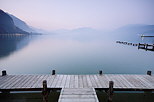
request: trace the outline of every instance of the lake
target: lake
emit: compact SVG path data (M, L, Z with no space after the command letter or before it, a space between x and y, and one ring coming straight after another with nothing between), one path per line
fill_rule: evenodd
M96 74L100 69L104 73L131 74L146 74L146 70L150 70L154 72L154 51L146 51L135 46L121 44L117 44L116 41L117 39L104 36L104 37L98 35L94 37L95 36L88 36L77 35L73 36L68 34L44 34L42 35L27 35L29 36L21 35L0 35L0 70L7 70L7 74L50 74L53 69L59 74ZM143 39L139 38L135 40L127 40L128 42L137 43L141 42L142 43L148 42L149 43L154 43L154 38L145 38Z

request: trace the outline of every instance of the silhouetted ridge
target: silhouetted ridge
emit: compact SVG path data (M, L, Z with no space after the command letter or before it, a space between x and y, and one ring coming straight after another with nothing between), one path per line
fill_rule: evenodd
M0 34L13 34L17 33L24 34L28 34L28 32L26 32L15 26L15 25L12 18L6 13L0 9Z
M31 33L32 32L37 32L34 30L30 27L23 21L15 16L11 14L8 15L13 19L15 26L27 32Z

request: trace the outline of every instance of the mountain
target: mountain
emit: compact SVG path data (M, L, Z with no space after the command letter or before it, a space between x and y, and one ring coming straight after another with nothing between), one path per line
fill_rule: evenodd
M24 31L17 27L15 25L12 18L6 13L0 9L0 34L12 34L17 33L28 34L28 32Z
M119 38L130 38L131 39L136 38L142 35L142 34L145 35L153 35L154 37L154 25L145 25L141 24L143 25L139 24L130 24L132 25L127 25L117 29L112 32L112 35Z
M154 30L154 25L148 25L134 24L135 25L131 24L133 25L127 25L122 27L116 30L122 32L128 31L127 32L139 33L150 34L147 32Z
M35 32L35 30L28 26L25 22L11 14L8 15L13 19L15 25L19 28L27 32L32 33L30 32Z

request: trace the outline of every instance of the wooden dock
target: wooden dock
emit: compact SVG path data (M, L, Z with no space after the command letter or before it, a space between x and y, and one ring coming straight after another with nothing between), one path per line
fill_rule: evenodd
M147 50L152 51L154 51L154 44L149 45L151 44L143 44L139 43L138 45L138 49L145 49L147 52Z
M154 36L150 35L152 36L145 35L140 36L143 37L154 37Z
M34 91L40 90L46 93L44 93L46 96L48 90L56 88L62 88L59 100L59 102L98 102L97 96L96 95L95 88L100 88L107 91L110 90L109 82L114 82L113 89L113 91L154 91L154 76L151 75L151 71L147 71L147 75L141 75L135 74L137 75L125 74L102 74L101 70L99 74L87 75L71 75L55 74L54 70L52 74L46 75L8 75L7 76L6 71L3 71L1 76L0 77L0 90L1 92L20 91ZM42 84L43 81L43 86Z

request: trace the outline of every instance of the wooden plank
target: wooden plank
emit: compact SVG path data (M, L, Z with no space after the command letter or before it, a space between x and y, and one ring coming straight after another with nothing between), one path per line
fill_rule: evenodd
M12 80L7 82L9 83L5 84L5 86L3 88L9 89L14 85L17 83L19 83L17 82L22 79L20 78L24 75L18 75Z
M81 98L94 98L94 95L81 95L77 94L77 95L72 94L74 95L70 95L66 94L68 95L63 95L61 99L67 99L67 98L71 99L80 97Z
M88 86L86 87L91 88L92 87L92 83L90 79L89 75L86 75L87 79L87 82Z
M114 80L114 76L113 78L112 74L109 74L104 76L108 81L107 84L108 82L108 89L109 87L109 81L113 81L114 83L114 88L118 88L118 82ZM115 77L116 77L116 76L115 75Z
M42 76L38 75L34 75L36 76L34 78L28 86L30 87L28 88L32 88L35 83L37 83L37 80Z
M40 83L44 82L42 81L45 76L44 75L40 75L39 79L37 80L35 84L30 87L35 88L39 88ZM26 86L27 86L27 85L26 84Z
M78 75L75 75L75 84L74 88L78 88L79 86Z
M132 84L128 83L128 80L127 82L125 78L122 77L124 76L118 75L119 80L120 82L123 86L123 88L128 88L132 86L130 85Z
M108 83L110 82L108 81L113 81L111 77L110 79L110 75L112 74L106 74L108 75L104 75L104 76L106 79ZM108 85L109 85L110 84L108 84Z
M99 80L102 87L103 88L108 88L108 80L103 76L105 75L97 75L98 79Z
M70 83L69 88L73 88L74 86L74 75L70 75Z
M58 101L58 102L62 102L62 99L64 88L62 88Z
M152 88L152 84L151 86L141 75L135 75L136 78L142 83L145 88Z
M30 76L28 75L24 75L19 82L11 87L12 88L21 88L22 83L26 82L24 81Z
M115 75L111 74L112 78L117 84L117 85L119 88L123 87L121 88L126 88L125 84L122 83L123 80L120 79L119 75L113 76Z
M38 87L36 88L43 88L43 81L49 79L47 78L51 75L42 75L44 76L40 82L38 83Z
M53 89L54 88L57 88L56 85L59 79L60 75L54 75L56 76L52 84Z
M141 83L139 83L141 82L137 80L134 76L135 75L126 75L125 77L129 82L130 83L134 86L130 88L141 88L142 90L143 87Z
M17 79L13 80L11 81L13 82L9 82L10 84L10 85L6 87L9 89L13 89L17 87L15 86L19 83L21 82L19 81L23 81L23 80L25 76L26 75L22 75L15 78Z
M141 78L152 88L154 87L154 80L153 80L153 82L150 81L148 80L147 80L147 78L145 78L146 76L142 76ZM154 79L154 77L152 77L152 79ZM150 78L151 78L151 77Z
M52 88L52 85L55 79L56 75L50 75L50 80L49 78L48 85L47 86L51 88Z
M83 86L84 88L88 88L88 83L87 82L86 75L82 75L83 81Z
M130 85L129 88L136 88L136 87L133 83L131 77L132 76L127 75L123 75L120 77L124 80L126 81L124 82L128 82L126 83Z
M31 88L32 84L31 86L31 83L34 83L32 82L36 80L36 75L31 75L30 79L25 83L24 88Z
M97 85L94 79L93 75L89 75L90 79L92 83L92 87L96 88L97 86Z
M57 102L98 102L98 101L95 90L92 88L76 88L78 89L74 88L73 89L71 88L67 89L62 89L62 91L60 95L59 101Z
M110 74L110 79L114 81L114 87L117 88L126 88L126 87L122 82L121 84L122 79L121 81L119 76L118 78L119 75L116 75Z
M83 88L83 76L81 75L79 75L79 88Z
M75 88L75 75L73 75L73 88Z
M126 78L125 80L125 75L119 75L123 83L125 83L126 87L129 88L134 86L128 81L127 80Z
M28 76L26 80L20 85L20 88L26 88L28 82L29 84L29 80L32 80L30 79L34 76L32 75L26 75Z
M36 83L37 78L36 80L36 76L32 76L30 80L29 78L29 81L25 84L25 88L31 88L33 85L30 84L33 82L34 79ZM37 86L36 84L35 88L41 88L42 86L42 84L43 80L38 79L40 80L38 84L37 82ZM44 77L45 77L45 75L41 75ZM34 82L34 84L35 84L35 83Z
M154 86L154 77L152 76L146 75L142 76L153 86Z
M62 100L58 102L96 102L96 100L92 98L93 99L88 99L90 98L86 99L85 98L83 99L76 99L72 98L74 99L60 99Z
M67 75L63 75L63 80L61 81L60 88L64 88L65 86L65 84L67 80L65 79L67 79Z
M57 82L55 86L58 88L60 88L61 83L63 79L64 75L59 75L58 81Z
M65 83L65 88L69 88L70 84L70 75L67 75L66 84Z
M8 75L4 76L0 76L0 85L4 84L6 82L12 78L16 76L17 75Z
M7 84L11 83L9 82L13 80L18 76L14 75L9 76L11 77L7 76L3 76L3 78L0 83L1 83L0 86L1 90L4 86L7 86Z
M101 84L98 78L98 76L94 75L93 74L94 78L94 79L97 85L97 88L101 88Z
M136 87L143 89L145 86L139 79L138 81L138 78L134 75L133 74L132 78Z

